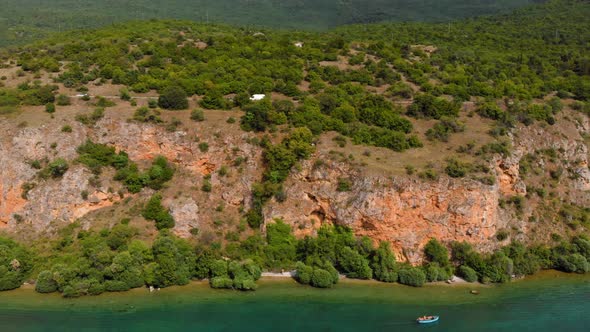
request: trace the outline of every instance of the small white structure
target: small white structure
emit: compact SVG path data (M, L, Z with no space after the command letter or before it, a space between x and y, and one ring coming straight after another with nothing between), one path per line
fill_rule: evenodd
M264 94L255 94L250 97L251 102L252 101L258 101L262 100L267 96Z
M303 42L298 42L294 43L294 46L300 48L301 48L305 45L304 44Z

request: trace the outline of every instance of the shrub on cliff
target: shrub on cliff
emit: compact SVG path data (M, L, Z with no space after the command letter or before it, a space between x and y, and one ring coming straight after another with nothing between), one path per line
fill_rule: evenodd
M173 228L175 224L174 219L170 214L168 209L164 208L161 204L162 197L161 194L154 194L150 199L146 205L142 212L142 216L148 220L152 220L155 222L157 229L162 230L162 229Z
M467 173L471 171L472 167L473 166L469 164L458 160L453 158L451 158L447 160L447 165L445 169L446 174L453 178L459 178L464 177Z
M117 169L125 168L129 163L129 159L127 154L123 150L116 154L116 150L114 147L102 144L92 142L91 140L87 140L84 144L80 145L76 150L79 155L77 161L85 165L96 174L100 173L102 167L112 166Z
M425 273L419 268L411 267L399 271L398 275L399 277L399 282L402 284L411 286L416 287L421 287L425 283L426 279Z
M62 158L58 158L48 164L44 169L39 172L39 178L46 179L50 177L55 178L59 178L63 176L69 168L68 162Z

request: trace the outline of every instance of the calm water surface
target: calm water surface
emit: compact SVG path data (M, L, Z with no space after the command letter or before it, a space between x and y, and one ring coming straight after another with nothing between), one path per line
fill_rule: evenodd
M499 286L431 286L416 288L370 282L347 281L341 283L334 289L320 290L302 286L287 280L262 280L258 291L249 293L212 290L206 284L198 283L183 287L174 287L151 294L144 289L123 293L67 300L57 295L40 295L29 289L0 293L0 331L237 331L326 331L466 331L590 331L590 276L566 275L552 270L526 280ZM417 316L430 313L441 315L441 320L433 325L421 326L413 322ZM468 294L471 289L479 289L480 295Z

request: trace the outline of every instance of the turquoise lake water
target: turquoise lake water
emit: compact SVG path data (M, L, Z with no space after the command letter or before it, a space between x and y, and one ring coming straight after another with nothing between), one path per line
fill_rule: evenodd
M525 280L498 286L430 286L418 288L369 282L346 281L329 290L320 290L302 286L288 280L261 280L259 291L247 293L212 290L204 283L195 283L188 286L165 289L151 294L144 289L118 294L109 294L72 300L63 299L57 295L40 295L29 289L0 293L0 331L262 331L333 331L337 332L360 331L552 331L590 331L590 276L566 275L552 271ZM415 318L424 314L436 314L442 317L438 323L426 326L415 324ZM479 290L481 295L473 295L468 292L473 289Z

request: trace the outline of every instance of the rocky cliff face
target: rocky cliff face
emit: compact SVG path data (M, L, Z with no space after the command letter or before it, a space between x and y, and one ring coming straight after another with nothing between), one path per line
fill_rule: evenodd
M545 202L532 196L518 213L501 202L507 197L527 194L527 188L533 185L542 186L548 171L560 168L564 173L552 186L559 200L584 206L589 203L590 173L588 166L588 149L584 139L590 131L588 117L566 112L554 127L537 125L519 128L511 138L513 148L510 156L504 158L497 156L486 161L496 175L496 183L490 186L471 179L454 179L444 176L430 181L407 175L378 174L342 161L331 161L325 148L320 145L312 159L302 162L285 183L287 200L282 203L271 201L264 209L266 224L279 217L291 224L297 236L312 235L324 224L340 224L350 226L357 235L365 235L377 241L391 242L399 259L415 263L420 262L422 246L432 237L445 241L466 241L485 251L490 251L502 244L495 236L501 230L510 230L510 238L526 241L547 240L551 232L564 233L569 230L558 225L547 231L548 224L529 222ZM249 207L251 185L260 179L263 168L260 148L246 142L253 135L234 130L232 134L222 134L209 128L207 123L195 125L190 129L168 132L161 126L128 122L115 115L108 115L91 129L73 122L71 133L64 133L58 125L21 128L7 121L1 123L0 128L4 133L0 141L0 227L9 232L18 232L26 227L36 234L49 233L76 220L81 220L84 227L91 227L90 221L83 222L91 212L115 206L125 199L145 200L152 193L148 190L134 196L124 192L122 185L112 180L112 171L106 170L97 180L87 168L71 162L77 157L76 148L87 139L110 145L127 152L132 160L145 167L156 155L162 155L174 163L177 171L174 179L165 191L164 202L176 220L175 233L187 238L194 227L213 235L220 215L232 215L239 219L240 212ZM59 157L70 161L70 168L61 179L40 180L37 176L38 170L30 166L33 160L53 160ZM542 172L534 177L521 175L522 161L532 154L540 156L531 163ZM227 176L220 176L217 171L223 165L230 165L237 156L246 161ZM214 191L206 195L199 189L205 175L210 175ZM341 178L350 179L350 190L337 191L337 183ZM208 151L201 151L198 144L205 139L209 145ZM540 151L553 150L557 155L547 159ZM326 161L318 165L317 159Z
M260 150L244 142L248 135L230 136L210 141L208 152L201 151L196 140L185 131L168 132L161 126L133 123L107 116L90 129L78 124L73 124L72 133L62 133L60 125L25 128L12 127L6 122L1 125L8 133L0 144L0 161L3 166L0 170L0 227L14 233L27 225L35 233L48 233L83 217L93 211L112 206L126 197L136 196L140 199L146 199L152 192L147 189L137 195L126 194L121 184L112 180L113 172L105 169L98 179L85 167L74 162L78 155L75 149L88 139L113 146L128 153L131 159L141 165L148 165L152 159L159 155L164 156L176 166L178 172L169 190L193 190L195 194L178 195L174 194L166 195L164 202L170 209L176 221L176 234L189 237L191 228L202 227L203 222L211 223L210 210L200 211L197 201L208 206L218 206L221 200L236 209L249 201L251 184L258 179ZM31 166L31 161L63 158L71 162L69 170L59 179L38 179L38 170ZM215 172L221 166L229 163L228 159L235 156L252 156L243 163L241 177L234 179L221 177ZM202 194L198 188L205 175L210 175L212 184L217 190L209 195Z
M537 208L544 205L544 201L532 199L528 201L523 211L517 213L502 203L503 199L516 195L528 197L526 180L520 173L520 162L525 156L543 151L555 151L560 155L550 162L541 157L535 161L537 167L545 173L557 168L566 169L567 176L563 176L552 185L561 200L584 206L588 205L590 173L588 166L588 150L582 136L588 134L588 119L577 115L575 121L568 121L568 114L556 126L521 126L511 138L513 147L511 155L504 158L498 156L488 162L490 167L495 170L497 183L489 186L473 180L444 178L434 181L425 181L413 176L375 176L337 162L329 162L318 168L310 161L304 163L301 171L294 174L286 185L289 203L271 202L265 212L267 222L279 217L292 224L298 235L313 235L322 224L343 224L351 227L357 235L366 235L377 241L390 241L400 260L416 263L421 262L423 245L432 237L444 241L466 241L475 245L479 250L490 251L505 243L495 237L499 231L511 231L510 239L517 239L525 242L548 241L551 232L563 233L568 231L561 225L548 225L556 223L551 215L544 223L530 223L531 217L537 217ZM337 183L340 178L349 178L353 184L349 192L337 192ZM541 176L531 181L542 187L547 179ZM319 154L318 159L329 160L328 156Z

